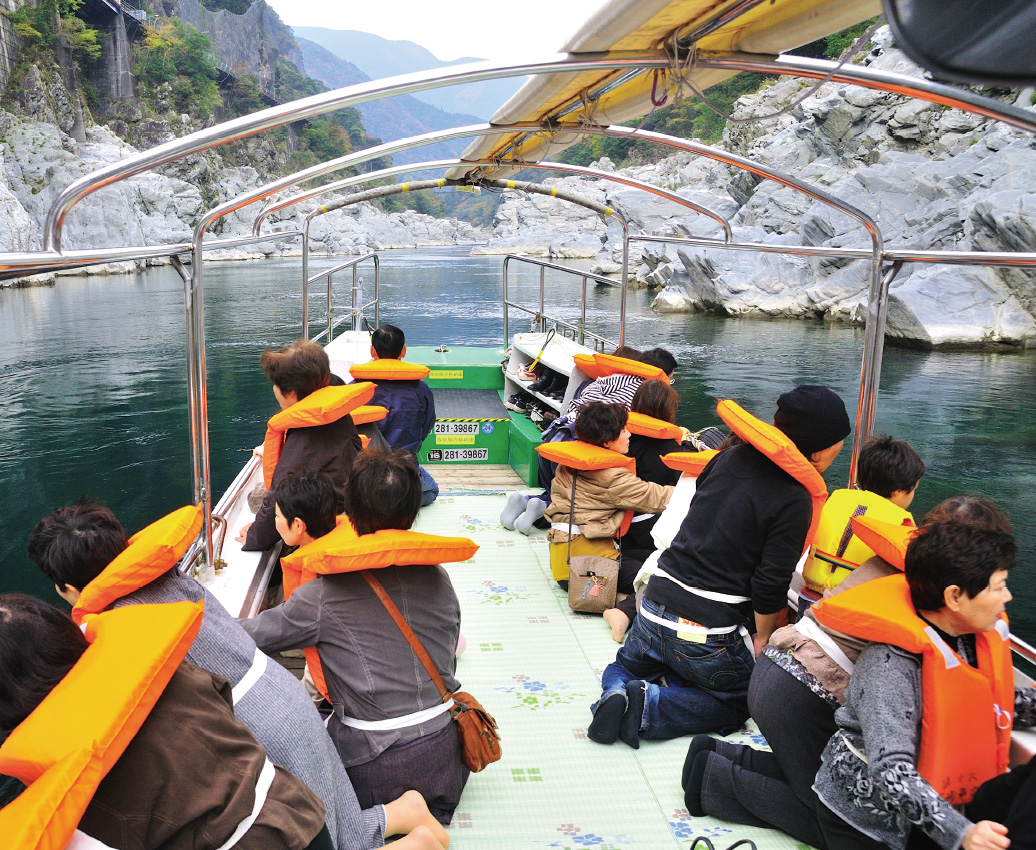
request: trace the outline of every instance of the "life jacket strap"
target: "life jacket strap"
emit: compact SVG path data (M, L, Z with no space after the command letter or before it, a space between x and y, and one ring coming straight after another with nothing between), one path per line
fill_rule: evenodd
M805 637L817 643L826 654L846 672L850 674L854 671L855 664L845 654L831 636L820 627L811 617L803 616L795 624L796 630Z
M232 696L235 708L245 695L261 678L265 672L268 660L266 655L257 647L250 667L240 681L232 689Z
M234 847L253 825L264 805L276 774L275 766L267 757L256 784L254 805L251 813L242 820L226 842L216 850L229 850Z
M688 585L673 576L656 564L646 571L652 575L666 579L676 584L685 591L706 600L730 604L738 604L750 601L750 597L707 590Z
M448 701L420 711L397 717L373 721L364 720L345 715L340 718L345 726L363 731L380 731L406 728L424 723L448 711L454 707L454 701L451 697Z

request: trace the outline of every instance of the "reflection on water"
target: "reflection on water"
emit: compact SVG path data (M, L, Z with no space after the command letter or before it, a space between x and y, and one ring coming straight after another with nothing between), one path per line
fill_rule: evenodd
M50 589L25 556L25 540L35 520L84 493L111 506L131 531L191 499L186 396L182 282L170 269L156 269L141 275L61 279L54 288L0 291L0 475L6 502L0 521L4 590L25 590L48 596ZM1036 559L1036 528L1031 499L1036 479L1036 358L1031 354L969 353L936 354L890 348L886 351L876 428L912 442L929 466L913 507L918 517L945 497L963 492L988 496L1007 511L1019 534L1020 566L1011 580L1016 597L1011 609L1015 631L1036 640L1036 577L1028 574ZM639 347L666 346L679 360L680 423L694 428L716 423L715 399L730 396L760 416L771 416L779 393L799 383L827 383L850 402L857 395L863 332L857 329L800 321L758 321L650 313L650 294L634 291L629 297L626 342ZM302 309L298 262L224 263L205 267L211 461L216 495L223 491L263 435L265 419L277 408L257 361L264 346L283 344L299 335ZM382 256L381 319L403 326L411 344L501 344L500 258L466 256L459 250L386 251ZM617 340L619 290L591 284L588 291L588 327ZM546 272L546 312L574 323L580 315L579 283L561 285L556 272ZM512 298L534 306L539 300L539 270L512 264ZM318 282L310 296L311 331L324 323L327 290ZM844 486L849 462L845 451L826 476L830 487ZM335 284L335 304L347 306L352 276L347 272ZM511 333L529 329L529 316L511 313ZM361 270L367 300L373 292L373 268L369 263ZM314 261L313 273L341 261L331 258Z

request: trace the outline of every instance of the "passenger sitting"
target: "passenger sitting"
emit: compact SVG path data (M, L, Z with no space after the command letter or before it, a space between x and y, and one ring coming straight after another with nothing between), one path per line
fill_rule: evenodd
M698 476L695 495L672 545L660 556L624 645L602 676L602 697L591 709L595 715L587 733L592 740L610 745L619 737L633 748L639 746L639 737L666 739L694 733L735 731L748 718L747 691L755 655L765 646L784 607L791 578L806 541L813 510L811 496L805 485L751 444L741 444L721 451ZM783 432L787 445L799 449L792 457L821 473L833 462L851 429L842 399L825 386L801 386L779 397L774 430ZM749 642L749 626L754 624L755 638Z
M394 450L406 450L416 459L423 440L433 431L436 416L433 394L424 380L400 379L388 380L370 377L378 385L370 404L384 406L389 412L378 425L389 447ZM404 332L394 325L383 324L371 334L371 355L377 360L403 360L407 351ZM439 493L438 485L424 467L418 465L422 486L422 507L431 504Z
M824 505L819 526L803 570L806 587L817 597L827 590L835 587L874 553L852 531L851 519L857 515L897 524L913 525L913 519L908 510L925 469L922 459L909 444L886 435L878 435L868 439L860 451L857 469L857 489L841 489L833 491Z
M469 775L462 760L457 728L433 684L408 643L359 571L318 576L298 587L286 602L241 623L265 652L315 646L335 715L327 727L363 807L391 801L412 786L422 793L434 818L448 825ZM401 609L451 691L458 689L455 672L460 616L459 603L447 573L440 565L424 566L389 566L376 571L390 598ZM358 456L346 487L346 512L360 537L382 529L410 529L421 506L421 485L416 465L408 452L382 453L368 449ZM278 526L288 545L301 545L300 554L334 526L335 506L330 484L319 475L286 480L277 495Z
M386 806L362 809L317 711L301 684L283 667L259 653L253 640L208 590L173 567L168 572L115 599L106 609L139 604L204 601L203 622L185 658L227 680L234 689L234 713L268 751L272 760L302 780L324 801L330 833L338 850L380 847L386 836L408 831L427 818L427 809L419 794L412 792ZM126 532L109 509L93 504L81 504L53 512L36 524L29 538L28 554L68 603L76 607L84 589L95 590L105 578L105 571L128 547Z
M261 506L256 514L254 522L240 527L237 538L246 552L270 549L279 539L274 523L274 508L273 491L290 473L321 472L329 476L335 487L336 494L340 499L354 459L361 449L359 434L347 410L343 409L335 413L325 414L320 424L301 423L287 431ZM265 350L260 360L261 367L273 386L273 392L282 411L286 411L318 390L329 386L331 379L330 363L326 352L318 345L301 339L278 351ZM264 464L269 465L270 459L264 457Z
M87 793L95 770L103 775L79 822L79 831L102 844L85 841L77 845L148 849L234 847L238 850L333 850L320 799L298 779L282 768L270 765L265 751L233 713L230 685L223 679L184 660L174 672L155 703L106 775L96 762L69 775L72 795ZM119 646L108 643L91 644L67 614L32 597L11 594L0 598L0 738L21 732L29 736L34 712L53 695L60 700L71 685L80 701L64 710L85 713L73 728L89 723L90 715L111 716L107 678L120 673ZM34 730L39 740L72 752L110 746L116 754L120 739L74 741L50 734L45 727ZM98 615L126 622L122 611ZM58 802L36 798L36 805L57 807ZM128 733L139 715L135 712L126 721ZM23 735L20 751L25 756L29 742ZM271 782L263 800L259 792L267 780ZM140 644L146 647L149 635L139 634ZM51 719L60 705L48 704ZM253 818L253 805L262 806ZM240 827L244 833L232 843Z
M621 557L615 543L627 510L657 515L666 507L674 487L642 480L625 467L578 472L566 466L559 466L552 486L551 503L545 515L552 525L548 535L551 546L552 573L556 576L567 576L566 562L570 556L596 555L615 560ZM629 449L631 436L626 427L628 415L622 405L591 402L582 408L576 420L576 433L581 441L625 455ZM633 594L633 581L643 562L621 558L617 587L619 594ZM573 479L578 474L571 520L577 531L574 535L569 532L570 509L573 505Z
M620 404L628 411L634 395L645 378L636 375L615 373L584 384L570 404L566 414L554 422L543 434L543 442L566 441L576 439L575 422L583 405L593 402ZM528 536L533 527L546 527L542 518L551 500L552 485L557 465L542 456L538 461L538 482L543 491L539 496L528 497L519 492L511 493L499 519L504 528L513 528ZM654 348L642 353L621 345L612 356L623 357L661 369L671 382L678 364L672 354L663 348Z
M820 799L819 826L827 847L849 850L885 847L902 850L919 831L943 848L1007 848L1012 836L1004 825L986 820L975 823L954 807L970 802L982 780L992 780L1007 769L1012 719L1017 727L1036 725L1036 689L1015 687L1004 609L1011 598L1006 579L1017 558L1013 535L948 520L922 529L907 545L904 576L889 576L849 590L816 606L818 621L830 628L875 641L861 653L846 690L846 705L835 714L839 729L827 745L814 787ZM1032 809L1022 812L1016 825L1032 841Z

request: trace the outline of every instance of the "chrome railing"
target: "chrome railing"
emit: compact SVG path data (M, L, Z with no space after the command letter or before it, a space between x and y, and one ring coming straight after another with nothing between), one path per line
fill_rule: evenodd
M510 343L509 320L509 309L512 308L533 316L541 332L545 331L550 324L572 331L572 338L580 344L585 344L585 337L593 339L595 349L603 351L606 346L613 348L618 346L618 342L586 329L587 281L591 280L621 289L622 284L601 275L521 255L507 254L503 261L502 285L503 293L503 326L505 347ZM577 324L572 324L558 317L548 316L545 307L545 269L552 269L576 276L582 279L580 317ZM512 261L530 264L539 267L539 294L538 309L534 310L510 299L509 266Z
M358 330L361 318L365 310L373 307L375 328L380 324L380 260L375 251L353 258L330 269L322 271L304 280L302 297L303 301L303 337L309 337L308 306L308 285L326 277L327 302L326 300L327 326L325 330L311 338L310 342L319 342L325 338L328 343L332 341L335 328L348 319L352 319L352 330ZM351 307L346 313L336 320L335 315L338 311L333 304L333 278L335 274L348 268L352 268ZM372 258L374 265L374 299L365 303L357 304L362 295L361 280L358 276L358 264Z

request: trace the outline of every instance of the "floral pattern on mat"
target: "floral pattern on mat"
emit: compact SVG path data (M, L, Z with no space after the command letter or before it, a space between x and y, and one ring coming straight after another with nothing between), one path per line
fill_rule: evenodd
M480 604L486 604L503 605L513 601L524 600L529 598L526 588L521 586L510 588L506 585L498 584L491 580L482 581L480 588L467 591L469 593L481 596Z
M635 839L626 835L618 836L613 840L608 840L603 837L592 832L585 832L580 828L570 823L560 825L556 830L564 835L560 840L547 844L546 846L563 850L575 850L579 848L593 847L602 850L619 850L627 844L635 843Z
M678 809L673 812L669 824L676 838L683 842L690 842L697 837L706 836L711 840L719 836L729 836L733 835L733 830L724 826L706 826L702 819L691 817L686 809Z
M517 674L512 677L516 684L510 687L499 687L494 690L510 693L515 696L517 700L516 707L534 710L546 708L553 705L566 704L582 698L586 698L586 694L569 691L569 687L565 682L561 682L551 685L535 680L525 674Z

